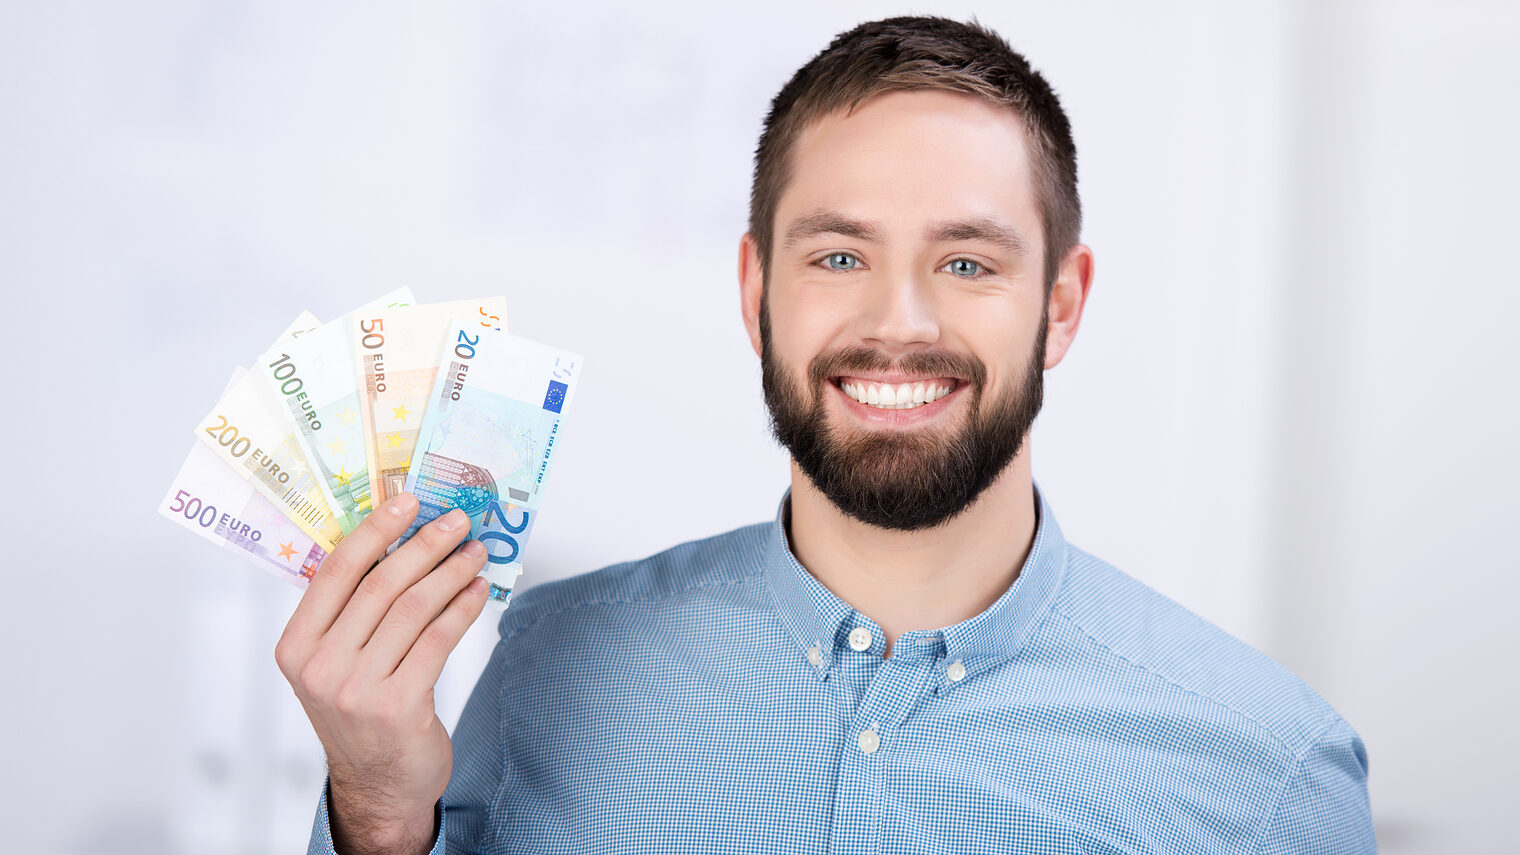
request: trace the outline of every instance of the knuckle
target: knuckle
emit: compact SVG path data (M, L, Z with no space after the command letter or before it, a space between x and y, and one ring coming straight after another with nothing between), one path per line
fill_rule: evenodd
M320 563L318 572L331 578L345 580L351 577L356 571L356 562L352 561L341 546L329 555Z
M331 679L329 675L329 671L324 662L314 657L300 668L297 677L297 681L302 692L307 696L313 699L324 702L329 700Z
M431 623L424 629L419 638L419 643L429 649L442 650L448 650L452 647L453 643L450 633L436 622Z
M287 638L282 636L275 646L274 654L277 665L288 681L300 674L303 656L296 643Z
M337 690L332 701L334 709L341 715L348 717L356 717L365 711L366 689L356 680L351 679L345 681Z
M366 597L384 601L394 599L399 592L396 588L396 584L382 568L369 574L359 583L356 594Z
M397 598L393 607L394 614L399 620L409 623L415 623L424 621L432 617L432 609L425 596L417 591L415 586Z

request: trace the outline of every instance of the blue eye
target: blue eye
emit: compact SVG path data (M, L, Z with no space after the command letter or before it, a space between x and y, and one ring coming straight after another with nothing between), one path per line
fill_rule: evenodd
M846 253L834 253L827 257L825 260L830 269L843 271L854 269L859 263L857 258L850 254Z
M965 278L974 278L986 271L984 266L977 262L969 259L955 259L947 265L948 269L955 275Z

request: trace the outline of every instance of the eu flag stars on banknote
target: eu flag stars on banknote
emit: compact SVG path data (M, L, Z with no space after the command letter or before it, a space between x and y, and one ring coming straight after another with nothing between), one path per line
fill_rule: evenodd
M298 586L306 587L328 553L375 507L402 489L417 494L420 508L416 522L398 544L428 522L458 506L470 515L473 537L487 547L490 601L505 609L523 560L580 371L580 356L507 333L504 297L419 305L404 287L378 298L325 325L305 311L246 369L238 369L215 407L195 429L197 441L158 508L164 517Z

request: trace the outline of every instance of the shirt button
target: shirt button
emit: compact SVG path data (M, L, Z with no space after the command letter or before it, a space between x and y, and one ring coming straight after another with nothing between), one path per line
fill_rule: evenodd
M879 748L879 738L877 733L872 729L869 728L862 731L858 738L858 743L861 751L866 754L872 754Z
M872 635L869 629L862 627L857 627L849 633L848 640L850 647L856 651L865 651L872 645Z
M947 669L947 675L951 681L959 681L966 676L966 669L960 660L956 660L949 665Z
M822 662L821 653L819 647L815 645L807 651L807 657L809 662L815 666L821 666Z

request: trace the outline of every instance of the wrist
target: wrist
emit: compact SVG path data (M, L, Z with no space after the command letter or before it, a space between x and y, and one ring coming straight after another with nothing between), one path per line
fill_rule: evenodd
M337 780L330 779L328 797L329 826L335 851L340 855L426 855L431 849L437 834L439 822L437 802L424 805L401 806L375 798L373 793L364 792L365 788L346 787Z

